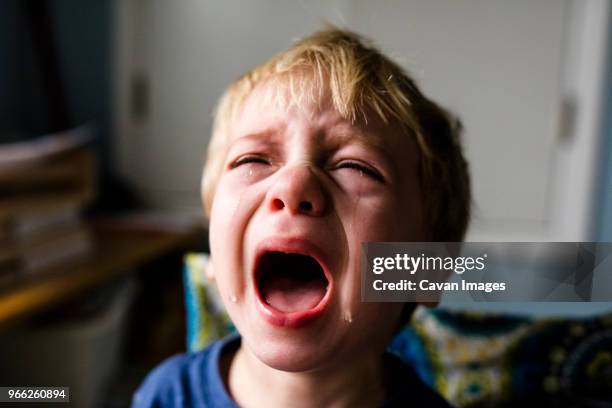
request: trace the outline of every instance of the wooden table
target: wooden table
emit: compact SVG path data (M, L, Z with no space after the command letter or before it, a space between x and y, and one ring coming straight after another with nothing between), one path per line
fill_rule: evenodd
M95 249L88 256L40 271L35 277L26 278L0 291L0 327L44 309L52 305L107 282L113 278L132 271L138 267L172 252L180 250L192 245L206 233L202 229L195 227L187 231L177 232L145 231L113 227L113 228L97 227L92 229L96 244Z

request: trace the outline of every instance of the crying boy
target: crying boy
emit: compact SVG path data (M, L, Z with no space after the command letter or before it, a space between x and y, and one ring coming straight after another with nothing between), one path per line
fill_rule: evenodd
M365 40L352 32L331 28L312 35L232 83L218 105L202 183L203 202L210 221L211 261L209 265L228 313L239 332L200 351L171 358L160 365L146 379L134 397L133 407L382 407L409 406L446 407L447 403L424 384L407 363L385 350L395 331L409 318L415 304L360 302L360 250L362 242L390 241L461 241L468 223L470 197L468 169L460 148L458 123L447 112L423 95L409 75Z

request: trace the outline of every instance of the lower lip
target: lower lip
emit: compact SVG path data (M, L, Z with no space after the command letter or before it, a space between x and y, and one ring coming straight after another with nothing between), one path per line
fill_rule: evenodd
M330 295L333 288L331 282L328 283L328 288L324 296L315 307L307 310L288 313L281 312L265 302L262 298L258 290L256 298L259 309L264 319L270 324L274 326L296 329L306 326L324 313L330 301Z

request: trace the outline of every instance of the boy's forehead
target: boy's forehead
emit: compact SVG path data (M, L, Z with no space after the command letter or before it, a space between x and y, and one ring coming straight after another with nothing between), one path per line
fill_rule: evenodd
M331 143L340 145L355 143L384 150L392 150L398 147L399 138L411 138L403 133L398 125L383 122L371 109L364 109L354 121L342 116L335 108L332 101L331 94L328 90L305 89L302 94L292 94L286 82L272 82L268 81L255 87L241 104L234 119L230 135L231 143L243 137L257 139L285 138L299 120L307 121L310 126L320 131L315 134Z
M325 131L311 133L311 139L314 144L325 145L331 147L339 147L347 145L359 145L364 147L378 150L387 155L392 149L388 142L388 139L377 134L366 132L354 126L344 126L341 124ZM242 143L255 142L270 144L276 144L284 142L288 142L293 135L291 131L291 125L287 123L269 123L251 129L244 127L242 132L236 132L236 135L230 140L230 145Z
M332 107L331 98L328 91L320 89L311 81L305 87L304 83L297 89L286 80L273 78L260 82L251 90L238 107L234 123L233 137L240 137L245 130L252 131L256 128L262 127L269 128L280 128L288 125L291 120L301 116L307 116L310 120L321 119L321 115L326 115L325 120L341 123L343 119Z

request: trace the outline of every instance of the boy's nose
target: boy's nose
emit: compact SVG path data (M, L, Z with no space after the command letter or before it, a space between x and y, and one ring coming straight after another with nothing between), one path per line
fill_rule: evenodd
M314 174L312 168L307 165L296 165L291 168L284 170L268 193L268 202L269 208L273 211L287 210L293 214L302 214L314 216L320 216L325 212L326 200L324 192L316 174Z

